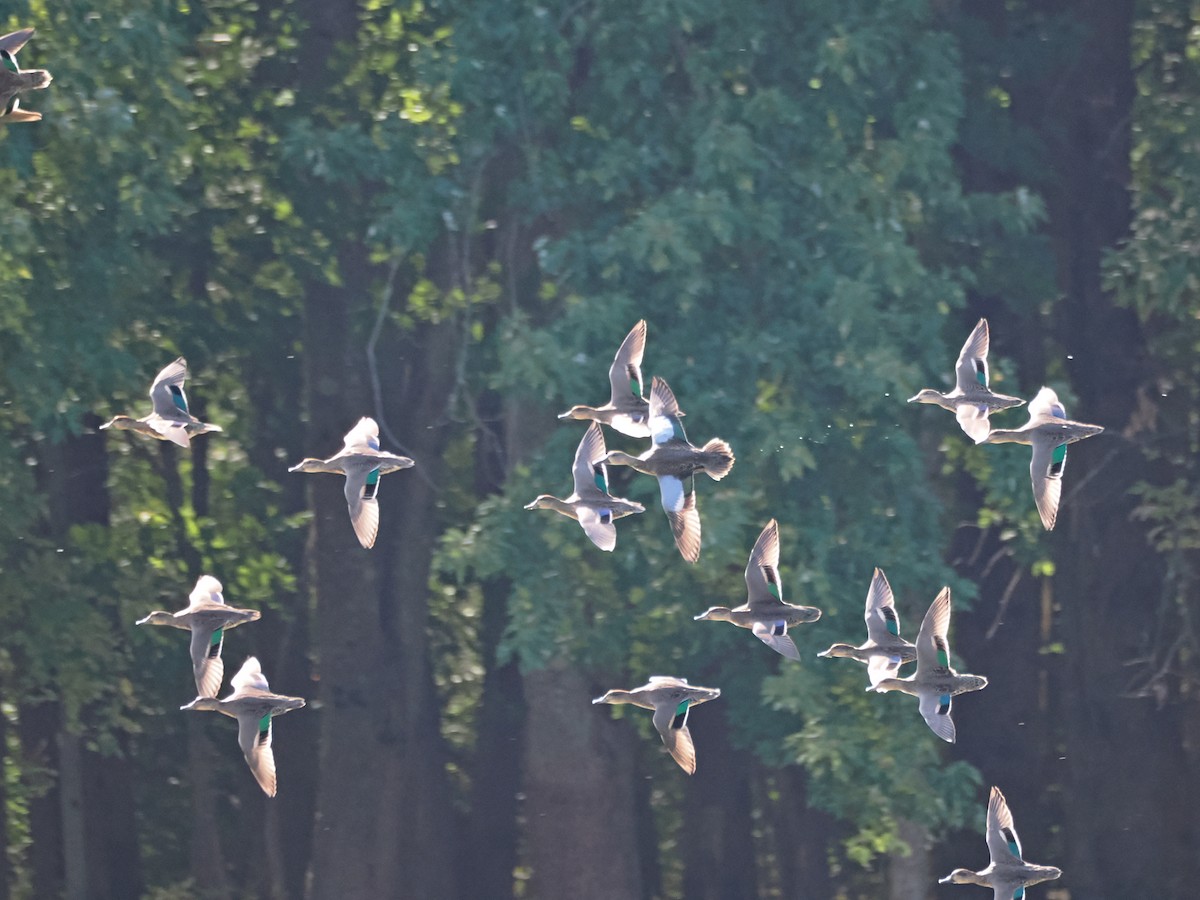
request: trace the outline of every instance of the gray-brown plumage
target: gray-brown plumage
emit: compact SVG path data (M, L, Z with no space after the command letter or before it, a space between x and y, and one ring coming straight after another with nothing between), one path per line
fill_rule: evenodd
M684 559L689 562L697 562L701 547L701 528L694 486L694 475L700 471L717 481L726 476L734 464L735 457L728 443L716 437L699 449L688 441L680 420L682 413L674 395L666 381L656 376L653 380L649 407L652 444L651 449L637 457L618 451L610 451L605 458L607 463L629 466L642 473L655 476L659 482L662 505L671 525L676 545Z
M241 624L258 620L262 614L257 610L241 609L225 605L221 583L213 576L203 575L198 580L189 598L189 606L174 614L163 611L155 611L135 623L140 624L162 625L191 631L190 651L198 697L215 698L223 680L223 662L221 658L224 632Z
M17 63L16 54L34 34L34 29L28 28L0 36L0 123L35 122L42 118L41 113L20 108L19 93L46 88L52 81L52 75L46 70L22 70Z
M675 760L689 775L694 774L696 766L695 748L686 724L690 707L720 697L720 689L689 685L686 679L664 676L652 676L647 684L631 690L610 690L603 696L592 700L593 704L631 704L654 711L653 723L667 749Z
M199 697L180 709L217 711L238 721L238 741L250 770L266 794L272 798L276 795L276 772L273 752L271 718L305 706L307 702L302 698L272 693L256 657L249 657L230 682L234 692L222 699Z
M617 538L615 520L629 515L644 512L644 507L637 502L611 496L608 492L607 470L604 464L606 449L601 427L597 422L592 422L578 445L572 469L574 490L567 498L561 499L544 493L526 505L524 509L551 509L578 522L592 542L602 550L613 551Z
M1025 897L1024 887L1059 878L1063 873L1056 867L1031 864L1024 861L1022 848L1014 826L1013 818L1003 795L997 787L993 786L990 793L986 822L986 842L989 850L990 862L987 868L977 872L962 868L956 869L938 883L972 884L993 888L994 900L1011 900Z
M750 630L769 647L788 658L799 661L800 656L792 638L787 632L789 626L817 621L822 614L819 608L795 605L784 602L779 569L779 550L778 527L776 520L772 518L763 529L752 550L745 573L748 597L745 604L734 608L714 607L693 618L698 621L725 621Z

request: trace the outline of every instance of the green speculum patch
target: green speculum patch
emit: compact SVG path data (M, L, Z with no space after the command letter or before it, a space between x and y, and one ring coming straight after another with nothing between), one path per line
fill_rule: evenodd
M1052 465L1061 465L1065 460L1067 452L1067 444L1061 444L1055 448L1052 454Z
M367 474L366 483L369 486L373 486L377 484L380 476L379 475L380 470L377 467Z
M210 641L211 646L219 645L222 641L223 633L223 629L217 629L212 635Z
M260 719L259 728L260 735L264 735L269 731L270 727L271 716L269 713Z

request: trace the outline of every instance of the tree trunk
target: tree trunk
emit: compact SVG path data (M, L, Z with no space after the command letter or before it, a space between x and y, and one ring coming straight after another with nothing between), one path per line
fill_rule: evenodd
M730 743L726 718L720 709L705 707L687 721L697 752L696 774L688 781L684 805L681 847L685 865L683 881L684 895L695 900L752 900L757 897L757 863L753 832L750 776L754 768L751 754L734 749Z
M901 819L897 823L899 836L909 847L909 854L892 854L888 868L888 900L924 900L931 896L933 881L929 853L929 836L923 827L909 820Z
M528 895L539 900L561 897L576 900L640 900L642 894L634 812L635 804L633 781L636 767L632 742L635 737L627 723L612 721L606 711L589 706L591 695L586 682L574 667L562 662L523 675L528 708L524 775L527 862L532 871Z

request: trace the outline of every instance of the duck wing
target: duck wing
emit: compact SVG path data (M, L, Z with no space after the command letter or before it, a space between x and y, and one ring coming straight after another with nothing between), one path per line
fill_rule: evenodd
M960 393L976 392L981 388L987 391L989 382L989 372L987 359L990 343L990 336L987 320L981 318L963 345L955 366L956 385Z
M694 475L683 479L674 476L664 475L658 477L662 505L670 522L676 546L684 559L689 562L697 562L700 553L701 543L701 526L694 487Z
M949 587L944 587L931 604L922 622L916 644L918 675L927 674L938 669L949 670L950 666L947 634L951 609Z
M649 402L649 426L653 443L657 446L672 440L687 442L686 434L680 420L683 414L671 389L664 379L656 376L652 380L651 394Z
M940 695L922 692L919 696L919 710L926 723L933 732L945 741L954 743L956 738L956 731L954 723L951 717L952 697L949 693Z
M864 616L869 639L877 644L885 644L899 638L900 622L895 607L894 596L888 580L881 569L875 568L866 599Z
M1023 854L1019 838L1015 830L1012 816L1002 792L994 785L990 792L986 823L986 839L992 864L996 866L1023 862Z
M25 28L0 36L0 50L4 50L15 56L19 51L35 33L35 29L31 28Z
M200 627L193 627L191 634L190 651L198 697L216 698L222 684L224 667L221 655L223 644L223 628L212 629Z
M346 470L344 491L353 528L361 546L368 549L372 548L376 540L379 526L379 509L376 497L378 488L378 470L368 472L354 466L348 466ZM374 483L368 483L371 475L375 477Z
M344 437L343 453L367 453L378 452L380 447L379 438L379 427L376 421L370 417L362 417Z
M646 339L646 323L644 319L638 322L628 334L618 349L609 371L609 376L611 391L610 404L617 407L621 398L642 398L644 391L643 377L641 369Z
M579 444L573 461L572 474L575 494L580 497L595 498L608 495L608 481L607 468L602 461L606 457L607 452L602 430L598 422L593 421L589 426Z
M180 357L159 372L152 384L149 394L153 405L154 413L163 418L178 421L191 419L186 396L183 388L188 372L185 358Z
M237 717L239 728L239 744L249 767L256 780L268 797L276 796L276 773L272 745L272 737L271 714L260 717L248 714L244 714Z
M751 610L766 607L775 607L783 601L781 582L778 569L779 563L779 545L777 520L771 519L760 534L751 552L745 574L748 595L747 604Z
M800 662L800 655L791 636L787 634L787 624L785 620L779 620L774 622L754 622L752 626L753 633L768 646L785 657L795 660Z
M610 552L615 549L617 534L611 510L603 509L596 509L582 504L575 507L576 518L579 523L589 538L599 549Z
M1031 480L1034 499L1043 525L1048 531L1054 529L1061 499L1062 485L1062 476L1065 469L1067 444L1054 444L1048 439L1035 439L1032 443L1032 455L1030 467Z
M692 739L686 724L691 700L684 700L677 703L673 701L664 702L655 706L653 722L670 754L681 768L690 775L694 774L696 767L695 751Z

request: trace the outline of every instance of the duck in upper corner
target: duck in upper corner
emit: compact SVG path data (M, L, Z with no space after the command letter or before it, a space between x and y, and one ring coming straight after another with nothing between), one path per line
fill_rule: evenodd
M818 621L821 615L819 608L789 604L783 601L779 568L779 542L777 520L771 519L763 529L752 550L745 573L748 597L746 603L736 608L714 607L693 618L698 621L724 621L748 629L768 646L785 657L799 661L800 655L791 636L787 632L789 626Z
M896 611L893 593L883 571L875 567L865 604L865 618L868 634L867 641L857 647L847 643L836 643L826 650L819 653L819 657L850 658L866 664L871 685L875 685L885 678L895 677L901 665L914 661L917 655L916 646L900 637L900 621Z
M34 111L21 109L18 96L21 92L46 88L52 81L52 75L46 70L22 70L16 60L16 54L36 32L34 28L26 28L0 36L0 124L39 121L43 114Z
M627 465L642 473L655 476L659 482L662 505L671 524L676 545L685 560L693 563L698 560L701 546L701 528L694 487L694 474L702 471L714 480L720 480L728 474L735 462L734 454L728 443L718 437L710 440L700 449L688 441L680 420L682 413L674 395L666 381L656 376L652 380L651 396L649 405L652 446L649 450L637 457L618 451L610 451L605 458L606 462L617 465Z
M652 676L646 685L630 690L610 690L603 696L592 700L593 704L630 704L654 710L653 723L668 751L681 768L690 775L694 774L696 767L695 749L687 724L690 708L721 696L719 689L689 685L686 679L664 676Z
M221 658L224 632L241 624L258 620L262 614L257 610L235 608L225 604L221 582L211 575L202 575L198 580L189 598L189 605L175 614L158 610L137 621L137 625L147 624L168 626L191 631L191 653L198 697L215 698L223 681L223 662Z
M416 463L410 458L380 450L379 426L372 417L362 417L345 436L342 450L328 459L305 458L287 471L292 472L337 474L346 477L344 491L353 528L362 548L371 549L376 541L379 525L379 511L377 497L381 475L412 467Z
M1100 434L1104 430L1102 426L1078 422L1067 419L1064 407L1053 390L1043 386L1029 406L1029 421L1019 429L993 429L977 442L986 444L1010 442L1032 445L1032 456L1030 470L1034 499L1042 522L1046 530L1053 530L1059 509L1068 444Z
M607 470L604 461L607 451L599 422L592 422L578 445L572 469L574 485L573 493L564 500L544 493L523 508L528 509L551 509L578 522L592 542L602 551L614 551L617 538L615 520L630 515L644 512L644 506L637 502L611 496L608 492Z
M233 692L223 699L199 697L180 709L216 711L238 720L238 741L250 770L267 796L275 797L277 788L275 763L272 747L272 717L304 707L307 702L302 698L272 693L257 658L249 657L231 681Z
M989 867L977 872L958 867L938 883L971 884L993 888L994 900L1024 900L1026 887L1061 877L1062 871L1056 867L1031 864L1024 861L1022 850L1006 800L999 789L993 785L990 793L986 822L986 842L989 850L990 862Z
M593 420L610 426L629 437L642 438L650 436L649 405L643 395L644 388L641 368L646 338L646 320L640 320L629 333L619 347L609 371L611 393L608 403L600 407L577 405L559 415L558 419L574 419Z
M1022 405L1024 401L1019 398L993 393L989 387L989 370L987 361L990 339L987 319L980 319L961 350L955 366L956 386L947 394L929 388L923 389L907 402L935 404L954 413L964 432L978 443L989 433L989 417L990 412Z
M203 422L189 413L187 398L183 388L188 372L186 359L180 357L158 373L152 384L149 395L152 401L153 412L139 419L134 419L126 415L118 415L100 427L101 431L110 428L133 431L160 440L168 440L186 449L191 438L210 432L220 432L224 429L219 426Z
M988 683L986 677L969 674L959 674L950 666L950 651L947 637L951 611L950 588L944 587L930 606L922 622L916 643L917 670L908 678L884 677L866 690L880 692L899 691L919 698L919 712L931 730L945 741L953 743L956 738L955 726L951 716L952 697L959 694L983 689Z

